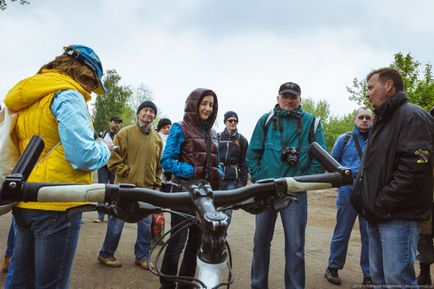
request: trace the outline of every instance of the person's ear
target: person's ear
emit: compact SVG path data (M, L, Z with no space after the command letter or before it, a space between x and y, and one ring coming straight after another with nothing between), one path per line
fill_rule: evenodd
M394 84L393 80L390 79L385 82L385 87L387 92L392 92L394 88ZM392 94L394 94L393 92Z

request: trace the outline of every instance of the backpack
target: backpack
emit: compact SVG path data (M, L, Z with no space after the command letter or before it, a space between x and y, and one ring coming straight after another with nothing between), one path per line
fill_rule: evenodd
M320 118L314 116L314 120L311 125L309 133L309 143L315 142L314 141L316 132L320 122ZM275 124L276 119L273 119L274 113L274 112L275 111L271 110L265 122L263 127L264 129L264 136L266 136L267 132L271 122L272 120Z
M19 150L17 144L17 140L14 131L18 115L18 113L9 111L10 110L6 107L0 111L0 178L0 190L7 175L11 173L17 162L20 155ZM12 209L13 204L6 204L0 203L0 215L4 214Z

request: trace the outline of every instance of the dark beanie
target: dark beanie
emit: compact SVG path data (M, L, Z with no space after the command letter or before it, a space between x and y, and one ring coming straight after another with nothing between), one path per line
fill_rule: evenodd
M166 126L166 125L170 125L172 124L170 120L171 119L165 118L161 118L158 123L157 128L158 133L161 129L162 128Z
M237 113L233 111L229 111L225 113L224 116L224 123L226 123L227 119L233 117L234 117L238 120L237 121L239 120L238 117Z
M139 110L141 110L146 107L152 108L155 112L156 116L157 114L157 108L155 104L151 101L147 100L147 101L142 102L137 109L136 115L137 114L141 111Z

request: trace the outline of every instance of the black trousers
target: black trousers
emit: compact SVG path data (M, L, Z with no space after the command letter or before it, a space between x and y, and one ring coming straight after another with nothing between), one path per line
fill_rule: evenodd
M201 230L196 224L186 229L176 231L178 232L175 236L171 237L167 245L161 268L162 273L169 275L174 275L185 276L189 276L193 277L196 273L197 253L201 245ZM175 289L176 285L175 282L160 278L161 289ZM184 220L184 218L176 214L171 214L171 227L173 228ZM180 256L185 246L185 248L182 262L178 274L178 264ZM179 284L178 289L194 288L185 284ZM170 234L176 233L174 231Z

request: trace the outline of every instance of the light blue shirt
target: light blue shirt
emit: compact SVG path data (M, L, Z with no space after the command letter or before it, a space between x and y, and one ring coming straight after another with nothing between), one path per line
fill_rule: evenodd
M66 159L71 165L75 169L91 171L101 168L108 162L110 155L110 151L107 146L103 141L95 141L94 136L94 130L90 121L90 116L83 96L77 90L65 90L56 94L50 107L52 112L58 123L58 130Z

